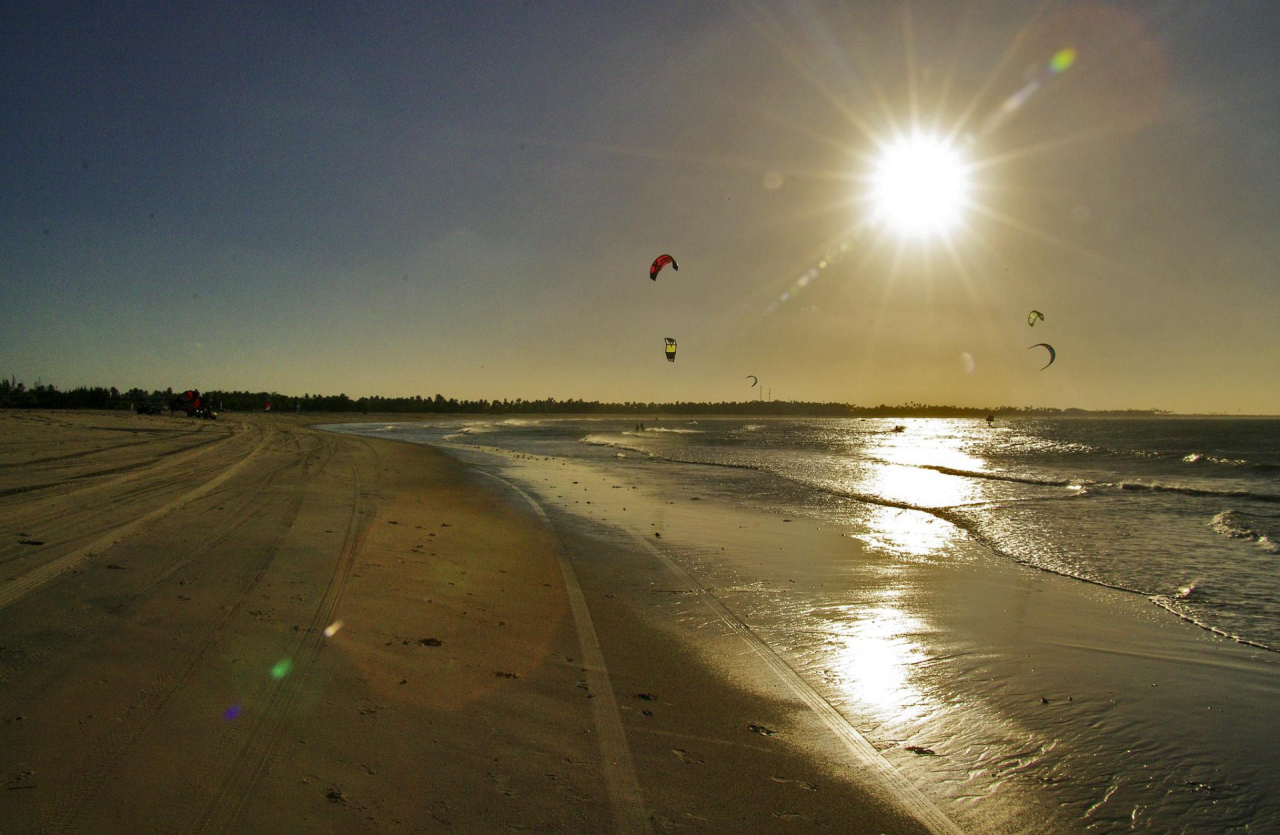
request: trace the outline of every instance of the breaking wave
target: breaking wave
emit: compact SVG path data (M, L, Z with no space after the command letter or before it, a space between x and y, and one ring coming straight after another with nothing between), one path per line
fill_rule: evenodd
M580 438L577 443L589 446L602 446L632 452L652 457L651 453L642 447L619 440L616 436L596 434L590 434ZM621 433L628 436L633 433Z
M1280 503L1280 494L1266 493L1244 490L1217 490L1176 485L1171 485L1149 482L1124 481L1109 485L1101 486L1112 486L1125 491L1165 492L1200 497L1238 498L1271 503Z
M1280 544L1273 540L1268 530L1268 522L1274 524L1277 520L1234 510L1226 510L1214 516L1209 525L1216 532L1231 539L1250 541L1257 544L1262 549L1272 553L1280 553Z
M1234 466L1248 466L1250 462L1240 459L1230 459L1194 452L1184 456L1181 460L1186 463L1193 464L1207 463Z

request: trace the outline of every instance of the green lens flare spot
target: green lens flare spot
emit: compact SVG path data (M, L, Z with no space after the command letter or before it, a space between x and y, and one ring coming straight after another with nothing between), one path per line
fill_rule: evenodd
M285 658L277 662L271 669L271 674L272 678L277 680L282 679L290 673L292 666L292 660Z
M1061 50L1054 55L1050 62L1050 69L1055 73L1061 73L1070 68L1075 62L1077 55L1076 50L1068 47Z

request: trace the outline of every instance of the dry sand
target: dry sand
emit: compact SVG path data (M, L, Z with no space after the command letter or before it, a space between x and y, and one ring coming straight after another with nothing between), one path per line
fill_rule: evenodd
M738 687L667 634L633 619L600 582L579 583L556 532L518 495L427 448L316 431L292 416L225 416L217 421L95 412L0 412L0 831L489 832L516 829L565 832L916 832L945 829L945 821L826 744L820 716L784 687ZM790 743L765 732L780 727L796 730Z

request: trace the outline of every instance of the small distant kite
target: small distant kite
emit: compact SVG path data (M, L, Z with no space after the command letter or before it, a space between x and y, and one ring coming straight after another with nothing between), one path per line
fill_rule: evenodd
M657 275L667 264L671 265L672 269L678 271L678 265L675 259L670 254L662 254L652 264L650 270L650 279L656 281Z
M1032 346L1029 346L1028 351L1036 347L1044 347L1049 353L1049 362L1039 370L1047 369L1051 365L1052 365L1056 358L1056 353L1053 347L1046 343L1038 343Z
M1028 316L1028 323L1033 328L1037 320L1044 321L1044 316L1039 310L1031 310Z
M754 375L747 375L748 378L753 380L750 387L755 387L758 382L758 378Z
M672 338L665 338L665 353L666 357L669 362L674 362L676 357L677 345L676 340Z

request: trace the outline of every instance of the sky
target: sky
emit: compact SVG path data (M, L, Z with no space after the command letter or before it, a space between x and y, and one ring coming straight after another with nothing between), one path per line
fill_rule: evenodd
M10 4L0 27L0 373L30 383L397 396L657 401L791 400L1280 414L1280 84L1280 10L1272 0L1076 2L647 2L513 3ZM887 151L913 139L942 147L963 172L964 195L945 229L905 230L874 196ZM664 252L678 260L650 282L648 265ZM678 339L677 362L663 358L664 337Z

